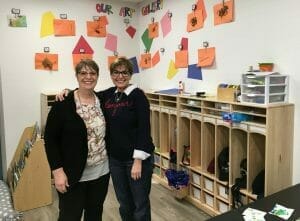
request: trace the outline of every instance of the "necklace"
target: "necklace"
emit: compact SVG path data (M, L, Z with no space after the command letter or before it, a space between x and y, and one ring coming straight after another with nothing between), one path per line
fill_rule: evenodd
M115 102L119 102L122 98L123 94L123 92L118 92L116 93L115 94Z

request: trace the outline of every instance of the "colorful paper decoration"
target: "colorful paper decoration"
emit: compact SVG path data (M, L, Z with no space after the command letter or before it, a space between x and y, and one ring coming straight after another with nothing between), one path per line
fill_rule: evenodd
M9 23L8 23L10 27L27 27L27 23L26 16L22 15L14 16L16 15L14 15L8 16L8 19Z
M233 20L233 7L234 5L233 0L228 0L230 1L222 1L224 2L213 6L214 12L214 25L217 25L232 22Z
M203 27L203 15L202 10L196 10L198 11L194 11L189 14L188 13L187 22L187 32L191 32L199 29Z
M160 62L160 55L159 51L156 51L156 52L152 58L152 67L153 67L158 63Z
M131 38L133 38L136 32L136 29L134 27L130 26L126 28L126 31Z
M151 53L143 53L145 54L141 54L140 67L145 69L147 68L151 68Z
M149 52L150 51L153 40L154 39L149 38L149 34L148 27L144 32L141 38L146 50Z
M178 68L184 68L188 67L188 51L186 50L182 50L180 51L176 51L175 54L175 67Z
M196 3L197 7L196 5L196 11L201 10L202 10L202 14L203 20L204 22L207 17L207 14L206 9L204 4L204 0L198 0L197 5Z
M53 23L54 27L54 35L57 36L75 36L75 22L74 20L58 19L54 19Z
M154 39L152 38L157 38L159 35L159 27L158 22L154 22L148 25L148 30L149 38Z
M88 21L86 22L87 26L87 36L92 37L106 37L107 34L106 29L106 25L102 25L99 21Z
M167 76L168 79L170 80L176 75L179 70L177 68L176 70L175 64L173 60L170 60L169 65Z
M48 11L49 12L46 12L42 15L41 24L40 37L44 37L46 36L53 35L54 33L54 29L53 22L55 18L55 17L52 12Z
M169 12L165 13L165 14L160 21L161 29L162 29L163 37L166 37L170 32L172 28L171 23L171 18L169 16Z
M182 48L181 50L188 50L188 38L184 38L184 36L181 40L181 44Z
M215 58L215 47L210 47L212 48L208 48L198 49L198 63L197 65L201 67L205 67L212 66L214 62Z
M46 70L57 71L58 69L58 54L40 53L36 53L35 56L35 69L38 70Z
M202 80L202 72L201 67L198 67L197 64L191 64L193 65L189 65L188 68L188 78L199 80Z
M76 45L74 49L73 50L72 54L83 54L81 53L88 54L93 54L94 52L90 45L88 43L83 36L81 36Z
M116 35L111 34L107 34L105 45L105 48L113 52L117 51L117 40L118 40Z
M93 59L93 54L87 54L81 53L83 54L74 54L72 55L73 61L73 67L75 68L78 63L82 60L87 59Z
M72 52L73 61L73 65L74 67L83 59L93 59L93 56L94 52L90 45L88 43L83 36L81 36Z
M136 57L133 57L129 59L133 65L133 73L139 73L139 68L138 64L137 59Z
M110 65L119 57L117 56L109 56L107 57L108 59L108 70L110 70Z

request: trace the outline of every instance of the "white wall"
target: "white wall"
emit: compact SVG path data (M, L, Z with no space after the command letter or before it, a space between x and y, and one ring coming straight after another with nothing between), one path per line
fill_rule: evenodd
M145 16L140 15L139 20L141 31L144 31L147 24L151 23L151 17L155 17L155 21L159 21L168 9L173 13L172 22L172 32L163 39L162 33L159 38L154 40L150 52L155 53L159 48L164 47L166 51L161 57L161 62L154 68L144 71L141 78L140 86L149 89L161 89L173 88L178 86L178 80L184 80L187 90L191 92L200 91L204 91L215 94L218 83L239 83L241 78L241 74L248 70L250 64L256 68L259 62L271 62L275 63L275 69L283 74L290 74L290 92L289 101L295 104L295 125L293 182L296 183L300 182L300 162L297 158L300 153L299 145L300 141L297 135L300 131L300 121L299 117L300 105L300 98L296 94L297 87L300 87L300 79L298 66L300 55L300 19L299 12L300 2L296 0L278 1L280 0L253 0L249 1L243 0L235 0L235 22L217 26L213 26L213 5L223 1L217 0L205 0L207 15L204 28L190 33L186 33L186 15L191 12L192 4L196 3L196 0L164 0L163 10L158 11ZM213 68L202 69L203 81L187 79L187 69L181 69L171 81L166 78L169 63L170 59L175 59L174 53L177 49L182 37L189 38L189 64L193 64L197 63L197 49L202 48L203 41L208 41L211 47L216 47L216 62ZM154 1L148 0L139 5L142 7ZM144 48L143 44L140 41L140 47Z
M126 26L123 22L123 18L119 16L119 11L121 7L126 6L136 7L131 4L122 4L118 1L72 0L67 1L53 0L33 1L35 0L16 0L8 1L0 0L0 46L1 50L0 57L1 76L2 82L3 110L3 121L1 120L4 130L0 133L4 135L5 143L7 165L9 165L21 135L25 127L33 125L36 121L40 122L40 93L44 91L61 91L64 87L72 88L76 87L77 83L72 66L72 52L80 36L83 35L94 50L94 58L100 66L100 75L97 89L106 88L112 85L107 68L107 56L113 55L113 53L104 48L105 42L105 38L94 38L86 36L86 21L91 21L93 16L104 15L96 12L96 3L105 3L113 5L114 15L108 15L109 23L107 30L108 32L119 36L118 47L119 54L129 57L135 56L138 52L137 36L132 40L125 31ZM41 17L43 13L51 10L58 19L59 14L67 14L69 19L76 19L76 36L72 37L50 37L40 38ZM34 69L34 54L38 52L42 52L45 46L50 47L50 53L59 53L59 71L48 72ZM28 28L14 28L8 27L6 19L12 8L17 8L21 9L21 13L27 16ZM137 28L137 14L136 12L131 20L131 24Z
M151 52L153 53L161 47L165 47L165 53L161 55L161 61L157 66L135 76L133 80L146 89L163 89L177 87L179 80L183 80L188 91L192 92L205 90L210 93L215 93L217 85L222 82L231 83L239 83L241 74L245 72L251 64L256 68L259 62L275 62L275 69L284 74L290 75L290 102L295 103L295 135L299 133L299 116L300 98L296 96L296 88L300 86L300 77L296 68L297 60L300 56L300 32L299 28L300 20L299 12L300 2L293 0L282 1L276 0L250 0L235 0L235 22L213 27L212 7L221 0L205 0L206 7L208 16L203 29L190 33L186 33L186 17L196 0L163 0L164 9L145 16L140 16L140 10L137 11L138 19L131 19L131 23L139 29L133 41L123 30L124 26L123 19L116 14L109 17L111 23L108 28L110 33L120 35L119 53L129 57L137 55L138 51L143 52L144 47L140 39L141 35L154 16L158 22L166 11L170 10L173 14L172 21L173 31L165 38L160 37L153 41ZM66 87L75 87L76 83L71 64L71 53L80 35L85 33L85 21L90 20L93 15L97 15L95 8L95 3L104 3L113 4L117 8L130 5L117 1L71 0L62 2L58 0L45 0L41 2L32 0L16 0L8 1L0 0L0 33L0 47L2 51L0 55L0 64L2 71L2 86L4 121L6 150L7 163L11 158L23 128L40 119L39 95L41 91L54 90L60 90ZM202 47L202 41L208 41L211 47L216 47L216 62L213 68L202 69L203 81L186 79L187 70L182 68L173 80L168 80L166 76L170 59L174 59L174 54L182 37L189 37L189 50L190 64L197 63L197 49ZM41 14L49 9L57 16L61 13L67 13L70 19L75 19L77 24L77 37L56 38L52 37L39 38L40 22ZM34 64L33 59L34 53L42 51L44 46L50 46L51 52L59 54L60 70L52 73L34 70ZM100 75L99 89L111 85L106 66L106 56L112 54L104 48L104 39L86 38L95 51L95 58L100 64L103 75ZM6 16L10 13L11 8L20 8L22 13L27 16L28 28L7 28ZM300 162L296 157L300 155L299 142L299 137L295 136L294 143L294 183L300 182ZM155 0L146 0L137 7L142 7Z

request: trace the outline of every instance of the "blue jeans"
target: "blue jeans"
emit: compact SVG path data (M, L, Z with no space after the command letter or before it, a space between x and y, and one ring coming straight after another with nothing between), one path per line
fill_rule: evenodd
M133 180L131 177L131 169L134 161L125 161L125 162L117 160L111 157L109 160L110 168L111 175L115 191L118 201L120 205L119 210L122 221L151 221L151 216L150 201L149 196L151 188L151 181L153 169L153 155L142 162L142 173L141 178L137 180Z

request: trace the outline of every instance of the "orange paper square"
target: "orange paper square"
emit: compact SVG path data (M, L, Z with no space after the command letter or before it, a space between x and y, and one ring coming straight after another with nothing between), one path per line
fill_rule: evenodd
M233 21L233 0L229 0L229 1L224 2L224 6L223 3L218 4L213 6L214 12L214 25L220 25L218 24L228 23Z
M53 23L54 25L54 35L57 36L75 36L75 21L73 20L58 19L54 19Z
M39 53L38 53L36 53L35 56L35 69L38 70L50 70L57 71L58 69L58 54Z
M202 10L198 10L193 12L189 14L188 13L187 22L187 31L190 32L194 31L203 27L203 20L204 22Z
M140 67L143 68L151 68L151 53L144 53L146 54L141 54Z
M149 37L150 39L157 38L159 35L159 27L158 22L154 22L154 23L148 25L148 31Z
M93 59L93 54L72 54L73 56L73 67L75 68L76 66L81 60L86 59Z
M108 70L110 70L110 65L119 57L117 56L109 56L107 57L108 59Z
M215 47L211 47L211 48L198 49L198 62L197 66L204 67L212 66L214 62L215 58Z
M108 71L110 68L110 66L116 59L121 58L126 58L126 56L109 56L107 57L108 67Z
M105 26L109 24L107 17L108 16L100 16L98 20L98 22L99 22L101 26Z
M101 22L97 21L87 21L87 36L94 37L106 37L107 34L106 29L106 25L103 25Z
M152 67L154 67L158 62L159 64L160 58L160 56L159 51L157 51L152 58Z
M188 52L187 50L183 50L181 51L176 51L175 54L175 67L178 68L184 68L188 67Z

